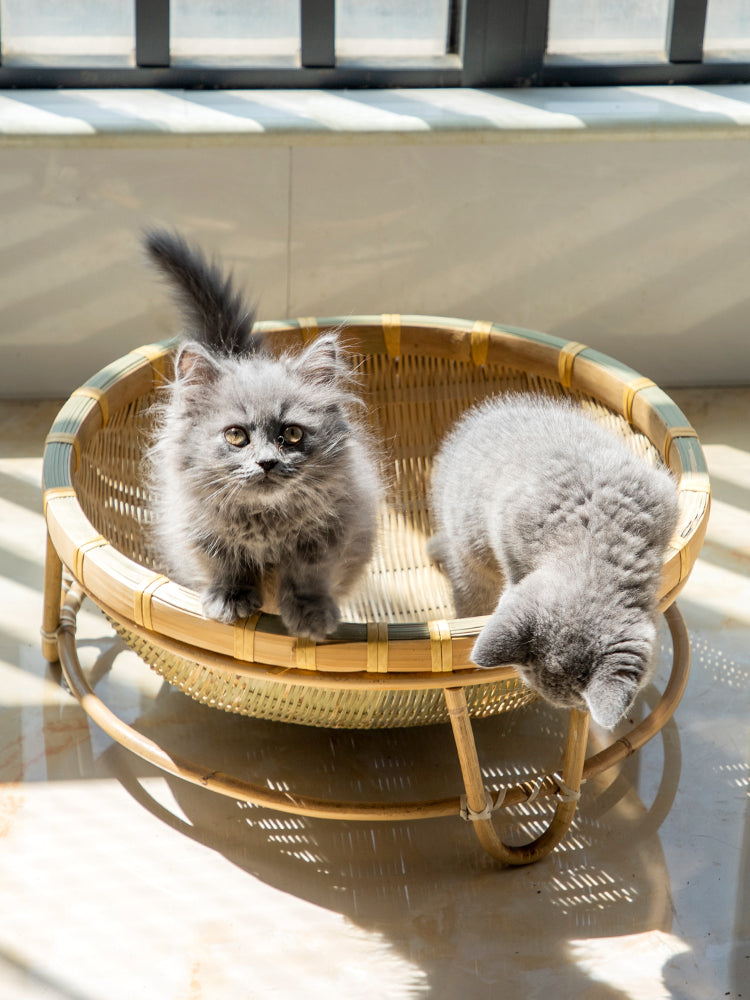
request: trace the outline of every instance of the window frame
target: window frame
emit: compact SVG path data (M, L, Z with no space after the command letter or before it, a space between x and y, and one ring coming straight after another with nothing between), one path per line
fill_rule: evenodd
M457 87L595 86L675 83L690 84L750 82L750 60L705 60L704 37L708 0L669 0L668 26L663 58L648 56L626 59L588 56L584 59L546 54L550 0L450 0L450 53L428 59L337 59L335 51L335 0L300 0L300 65L287 67L256 64L228 67L205 64L170 64L170 0L135 0L135 65L131 67L87 67L2 64L2 26L0 22L0 88L98 88L273 89Z

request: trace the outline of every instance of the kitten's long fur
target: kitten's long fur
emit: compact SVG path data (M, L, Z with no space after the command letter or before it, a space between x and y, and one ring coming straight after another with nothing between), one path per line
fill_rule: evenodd
M588 708L595 721L610 729L621 718L649 674L656 634L656 596L665 550L677 520L677 491L671 476L634 455L622 441L569 404L541 397L512 395L491 400L469 411L448 436L434 464L432 506L438 533L431 543L452 583L458 616L493 614L477 639L471 658L482 667L516 663L528 685L556 705Z
M160 568L177 582L200 592L205 615L227 622L250 615L262 606L265 583L276 577L278 607L289 632L320 641L339 622L338 602L360 573L372 552L376 510L382 492L368 437L353 417L356 399L350 366L334 333L321 336L299 353L274 357L252 331L252 315L219 270L177 236L160 232L146 235L148 255L177 290L186 322L186 338L177 352L175 378L158 410L155 435L147 460L153 515L152 540Z

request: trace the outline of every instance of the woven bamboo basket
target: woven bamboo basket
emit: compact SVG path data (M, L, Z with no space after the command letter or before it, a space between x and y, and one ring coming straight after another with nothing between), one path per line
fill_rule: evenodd
M171 374L174 340L145 346L110 364L72 394L52 426L44 453L44 503L48 534L43 650L50 662L60 658L72 690L95 720L123 744L167 770L241 799L305 814L364 819L398 819L459 813L472 820L484 846L503 861L520 864L543 855L560 840L571 820L581 780L617 762L660 730L678 703L687 677L689 649L683 623L673 603L689 575L704 538L710 502L709 479L700 443L681 411L655 383L593 349L536 332L450 319L394 315L345 319L311 319L258 325L278 350L294 350L326 330L342 328L360 375L372 432L381 445L385 477L391 486L382 508L378 548L359 586L344 605L342 625L322 644L288 635L277 615L264 612L229 626L203 617L197 595L166 578L154 564L148 541L149 498L141 478L141 457L150 437L152 405ZM665 559L659 597L674 639L673 675L659 705L628 739L585 761L588 714L573 710L561 770L514 789L485 790L471 731L471 717L494 716L520 707L532 697L511 666L479 671L468 658L485 618L456 620L448 583L428 557L425 545L431 531L428 491L431 460L445 432L465 409L484 397L508 390L570 396L647 460L667 464L679 482L679 523ZM187 761L177 761L115 718L93 693L81 671L75 651L75 614L84 595L100 606L124 641L170 683L198 700L224 710L269 719L328 727L367 728L430 724L451 720L464 776L465 795L437 802L397 804L328 803L273 793ZM501 845L491 820L491 811L541 795L557 797L557 808L548 833L523 849Z

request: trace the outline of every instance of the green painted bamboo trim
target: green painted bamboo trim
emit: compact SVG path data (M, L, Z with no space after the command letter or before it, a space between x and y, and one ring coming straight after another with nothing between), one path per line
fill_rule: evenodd
M67 475L70 475L70 469L75 471L78 467L80 463L80 444L76 433L56 432L52 432L47 437L45 444L45 449L60 449L60 452L51 452L60 454L62 467L68 470Z
M674 428L690 426L690 423L683 412L661 388L644 390L643 397L668 428ZM664 441L653 442L663 455Z
M165 362L180 343L181 337L172 337L133 349L130 354L151 364L153 371L153 383L155 388L163 385L166 380L165 369Z
M259 321L254 328L263 333L292 331L300 328L301 324L315 323L321 332L339 329L344 336L347 331L361 328L377 330L382 328L383 316L388 314L374 314L357 316L329 316L307 317L284 322L268 321ZM399 314L402 329L427 329L471 334L477 321L448 317L435 317L419 314ZM558 350L566 344L567 340L542 332L495 323L490 323L490 333L509 335Z
M673 438L672 446L679 454L684 476L689 482L690 477L702 478L708 481L708 469L704 453L698 438L686 437ZM686 484L685 488L689 488Z
M302 317L297 320L301 336L302 343L305 344L310 342L316 338L320 332L317 319L314 317Z
M650 379L645 377L640 376L625 383L623 394L622 412L627 422L633 424L633 406L637 395L646 389L655 387L655 383Z
M626 364L591 347L584 346L574 354L573 361L579 357L593 363L604 372L623 383L625 392L629 383L636 382L637 386L633 395L640 395L668 427L690 426L687 417L663 389ZM284 324L267 321L258 325L265 333L293 329L303 323L316 325L318 332L334 329L351 330L364 326L375 329L382 327L384 320L390 322L393 317L387 314L352 317L310 317ZM455 331L468 335L470 350L473 360L472 335L476 334L477 322L447 317L433 317L417 314L400 314L400 331L411 328ZM563 351L573 342L541 332L494 323L489 323L487 332L488 340L493 334L510 335L525 341ZM699 445L689 457L693 463L689 468L707 473L707 466ZM664 458L664 441L652 441ZM486 358L487 347L482 343L480 354L482 364ZM625 414L626 403L623 401L623 413L629 421L633 412ZM682 442L681 438L674 438L674 443Z
M91 411L98 407L93 398L85 396L77 396L71 395L57 415L50 430L50 435L58 433L78 434L83 421Z
M45 493L53 489L67 488L72 490L72 475L76 460L76 450L74 445L60 442L49 442L45 447L42 469L42 489Z
M151 359L136 351L132 351L106 366L86 381L84 387L89 386L100 389L106 392L128 375L136 373L151 364Z
M568 340L538 331L529 330L524 328L519 328L495 323L492 327L492 332L497 334L508 335L536 344L549 347L555 351L558 351L568 343Z
M317 326L318 334L338 329L346 341L347 333L355 335L358 328L374 332L382 330L383 318L388 313L356 316L330 316L306 317L285 321L260 321L255 324L255 330L259 333L287 333ZM400 314L400 325L402 333L408 330L430 330L468 335L469 341L476 322L452 317L436 317L420 314ZM541 332L497 323L490 323L489 337L496 335L515 338L558 351L569 342L565 339ZM621 365L623 371L629 371L636 376L640 373ZM389 353L383 344L382 353Z
M89 384L85 384L73 392L72 396L93 399L97 404L100 410L102 426L106 426L109 418L109 407L106 392Z
M600 369L619 381L625 382L629 382L642 377L642 374L628 365L618 360L591 347L586 347L585 358L589 361L594 363Z
M567 389L571 387L573 379L573 369L576 359L587 351L587 345L574 341L570 341L563 346L558 353L558 377L562 386Z
M473 321L443 317L434 317L418 314L395 314L399 315L402 328L406 327L432 329L448 331L470 332L473 326ZM351 316L316 317L316 321L321 330L340 329L344 336L349 329L363 328L377 330L382 329L383 315L388 316L393 314L371 314L373 315Z
M130 351L128 355L135 355L141 358L151 361L157 360L165 355L178 346L182 339L179 335L166 338L143 345L138 346Z

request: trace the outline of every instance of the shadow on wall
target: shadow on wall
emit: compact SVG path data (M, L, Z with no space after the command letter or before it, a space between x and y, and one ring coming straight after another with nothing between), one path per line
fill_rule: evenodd
M149 225L177 226L201 242L209 253L219 252L237 270L240 285L251 280L251 292L268 314L281 316L286 312L289 163L288 149L257 150L250 160L241 149L222 150L219 169L216 148L181 149L126 146L113 150L75 145L71 148L4 149L0 196L3 227L0 237L0 397L66 395L102 367L133 348L175 333L179 326L172 305L144 263L140 246L140 231ZM233 211L228 211L227 191L232 191Z
M294 111L269 95L161 95L177 121L202 121L202 108L220 100L218 137L168 135L179 130L150 105L152 118L132 99L48 93L42 112L65 123L79 115L92 135L139 133L138 142L110 149L104 144L5 148L0 183L0 394L60 394L69 391L110 360L175 328L140 260L137 235L144 224L176 225L236 268L267 316L414 313L464 316L537 329L589 344L630 364L663 385L750 382L743 336L750 310L746 279L750 257L747 144L713 137L693 124L693 133L673 133L700 103L700 88L675 88L670 98L648 98L613 88L608 111L597 118L596 102L586 95L481 92L470 96L441 92L329 94ZM602 122L638 123L639 117L654 124L646 139L600 132ZM365 137L349 142L335 116L364 122ZM285 138L242 145L243 131L259 135L286 128ZM738 115L712 109L708 123L734 125ZM729 103L743 113L748 98L738 89ZM24 106L43 100L19 94L6 99ZM297 137L315 131L315 142Z

